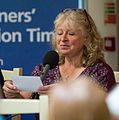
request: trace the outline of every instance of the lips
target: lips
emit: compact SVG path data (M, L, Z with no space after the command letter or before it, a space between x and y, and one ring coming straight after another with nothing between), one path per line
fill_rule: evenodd
M59 46L64 46L68 47L70 46L66 44L63 44Z
M61 49L65 49L69 48L69 45L60 45Z

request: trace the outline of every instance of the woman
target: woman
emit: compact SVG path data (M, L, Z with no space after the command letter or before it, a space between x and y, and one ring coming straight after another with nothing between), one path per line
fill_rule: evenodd
M107 91L111 90L115 85L116 84L113 71L111 67L105 62L103 52L103 40L99 34L96 27L94 22L91 17L86 11L87 10L77 9L65 9L57 16L54 22L54 36L52 42L53 47L58 53L60 57L60 60L58 66L51 70L50 69L45 79L43 82L44 86L40 87L39 86L38 93L41 94L47 94L51 88L56 84L53 84L61 80L70 81L72 81L79 77L79 76L84 75L92 77L95 81L98 81L98 84L104 88ZM23 94L23 92L20 92L14 85L13 87L12 81L6 81L3 87L6 97L12 97L10 98L17 97L21 97L28 98L32 95L27 93ZM38 76L41 74L43 67L41 64L37 65L31 75Z

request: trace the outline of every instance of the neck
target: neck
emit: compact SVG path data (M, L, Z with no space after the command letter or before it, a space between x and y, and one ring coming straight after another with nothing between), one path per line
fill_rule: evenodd
M64 66L67 67L68 66L69 67L73 67L77 68L78 67L82 67L83 66L82 62L81 58L82 59L79 55L78 57L74 57L70 58L69 57L65 57L65 61Z
M66 59L64 64L60 66L60 70L62 78L64 79L62 80L69 80L67 81L76 79L85 68L83 66L80 62L80 61L78 61L79 63L78 64L73 62L73 64L70 60L70 62Z

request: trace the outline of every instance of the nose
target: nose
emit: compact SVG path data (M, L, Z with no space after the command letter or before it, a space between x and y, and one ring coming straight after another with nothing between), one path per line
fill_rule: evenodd
M61 41L67 41L68 40L67 35L65 32L61 37Z

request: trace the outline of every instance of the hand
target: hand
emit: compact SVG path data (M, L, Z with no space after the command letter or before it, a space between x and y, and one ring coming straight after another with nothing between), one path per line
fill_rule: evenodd
M15 85L14 87L12 80L8 80L4 82L3 90L5 95L5 97L10 98L15 98L19 96L20 94L20 90L17 89Z
M55 85L56 84L49 84L51 85L44 86L40 86L37 91L39 95L40 94L48 94L50 91Z

